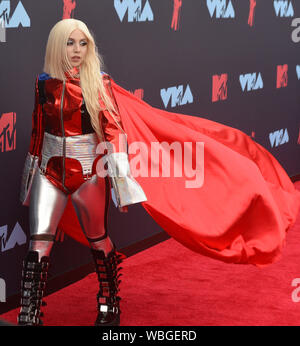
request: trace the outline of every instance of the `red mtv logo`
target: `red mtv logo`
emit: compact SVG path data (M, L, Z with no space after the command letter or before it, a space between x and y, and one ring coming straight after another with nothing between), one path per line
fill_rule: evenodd
M135 96L140 99L143 99L144 95L144 89L135 89L133 93L134 95Z
M180 11L182 4L182 0L173 0L173 14L172 19L171 28L175 30L175 31L178 30L179 24Z
M256 4L256 0L250 0L249 10L248 23L249 26L253 26L254 19L254 15Z
M0 116L0 152L4 152L14 150L16 149L16 115L15 111L10 113L5 113Z
M74 10L76 6L76 0L72 1L73 0L63 0L64 5L63 10L63 15L62 19L74 18Z
M223 100L227 99L227 86L228 74L224 74L220 75L213 75L212 84L212 102L215 102L219 100Z
M287 73L288 69L288 65L286 64L284 65L278 65L277 68L277 82L276 86L277 88L286 87L288 82L288 75Z

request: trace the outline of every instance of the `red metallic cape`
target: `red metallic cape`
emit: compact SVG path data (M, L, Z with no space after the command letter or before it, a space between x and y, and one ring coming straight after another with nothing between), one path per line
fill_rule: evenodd
M148 149L148 157L142 157L150 163L151 142L169 143L200 142L204 142L204 184L199 188L186 188L185 183L188 177L135 177L143 189L149 200L141 204L158 224L172 237L190 249L204 255L230 263L247 263L261 266L272 263L278 259L285 243L286 232L295 222L300 206L300 192L296 190L288 175L276 159L266 149L239 130L204 118L169 112L153 107L118 85L111 78L111 87L118 106L124 129L128 136L128 144L138 141L146 144ZM87 244L76 217L72 204L69 202L59 226L66 233L81 242ZM174 164L173 160L178 158L171 157L171 166ZM135 154L129 154L129 159L134 158Z

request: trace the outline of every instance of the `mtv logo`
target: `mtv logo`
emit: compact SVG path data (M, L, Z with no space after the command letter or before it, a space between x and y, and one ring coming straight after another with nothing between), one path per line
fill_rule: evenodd
M10 4L11 6L11 1L6 0L2 0L0 4L0 20L2 19L4 22L4 26L7 28L16 28L20 26L18 25L22 25L22 27L30 27L30 19L21 1L19 1L15 9L13 14L11 16L11 11Z
M133 93L134 96L142 100L144 96L144 89L135 89Z
M227 99L227 88L228 74L224 74L220 75L213 75L212 82L212 102L217 102L215 101L223 100Z
M288 83L288 65L286 64L284 65L278 65L277 68L277 77L276 86L277 88L286 87Z
M63 14L62 19L74 18L74 10L76 6L76 0L75 1L69 0L63 0L64 5L63 10Z
M0 116L0 152L4 152L14 150L16 149L16 113L12 112L10 113L5 113Z

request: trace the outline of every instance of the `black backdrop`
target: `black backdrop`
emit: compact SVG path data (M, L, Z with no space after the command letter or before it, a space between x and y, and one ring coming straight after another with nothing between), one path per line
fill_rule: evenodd
M119 85L142 96L145 101L156 107L175 112L200 116L238 128L246 133L269 150L285 168L291 177L300 174L299 148L300 72L299 44L292 37L291 33L298 28L292 27L292 20L300 16L300 1L246 0L136 0L80 0L74 1L44 0L0 1L0 22L4 23L5 29L0 30L0 196L0 277L6 284L6 297L17 294L20 286L21 263L28 246L28 208L21 206L18 198L23 165L29 145L34 95L34 82L37 75L42 72L46 43L50 30L57 21L70 17L84 21L94 35L100 52L104 56L105 69ZM111 204L110 211L110 234L119 249L162 231L140 206L131 206L129 214L120 214ZM51 278L91 261L88 249L65 236L63 240L56 243L52 253ZM163 96L168 92L172 96L168 99ZM300 32L295 31L295 38L300 37Z

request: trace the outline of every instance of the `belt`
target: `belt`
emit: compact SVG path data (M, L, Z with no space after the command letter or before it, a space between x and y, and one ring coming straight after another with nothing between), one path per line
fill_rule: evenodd
M47 132L44 132L43 144L42 151L42 158L40 167L43 173L44 171L45 173L48 162L50 158L55 156L72 158L77 160L81 163L83 175L87 175L92 173L92 167L94 160L98 155L96 152L96 147L99 142L96 133L92 133L88 134L71 136L66 137L56 136L51 134ZM63 142L65 139L65 156L63 150Z

